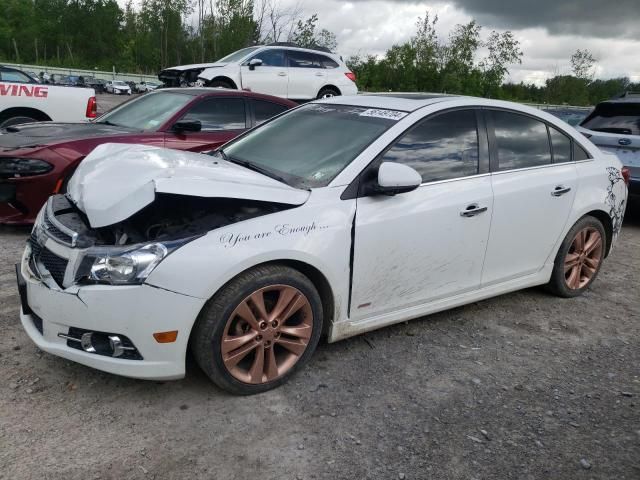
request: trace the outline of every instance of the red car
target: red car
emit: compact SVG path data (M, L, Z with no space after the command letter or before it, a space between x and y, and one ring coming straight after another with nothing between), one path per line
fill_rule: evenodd
M81 160L98 145L105 143L136 143L199 152L213 150L248 129L298 104L285 99L243 91L209 88L164 89L146 94L125 103L89 123L72 124L44 122L11 126L0 132L0 224L24 224L33 223L37 214L49 195L62 191Z

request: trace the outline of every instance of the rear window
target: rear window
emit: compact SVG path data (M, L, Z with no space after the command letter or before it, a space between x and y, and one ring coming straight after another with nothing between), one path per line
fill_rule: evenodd
M603 103L598 105L592 114L588 116L582 124L583 127L596 131L632 135L640 135L640 103Z

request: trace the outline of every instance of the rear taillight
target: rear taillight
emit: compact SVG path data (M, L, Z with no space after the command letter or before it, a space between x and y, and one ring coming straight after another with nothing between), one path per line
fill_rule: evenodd
M350 79L351 81L356 82L356 77L355 73L351 72L347 72L346 74L345 72L346 77Z
M631 173L629 168L627 167L623 167L621 171L622 176L626 185L628 186L629 184Z
M86 117L89 118L96 118L97 116L97 104L96 97L93 96L88 99L86 110Z

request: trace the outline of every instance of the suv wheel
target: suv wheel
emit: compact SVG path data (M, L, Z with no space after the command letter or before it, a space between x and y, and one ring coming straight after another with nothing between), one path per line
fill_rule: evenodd
M225 81L221 80L215 80L210 82L206 85L209 87L218 88L222 88L233 89L233 86L229 83Z
M340 93L335 89L330 87L326 87L321 89L317 96L317 99L330 98L336 96L340 96Z

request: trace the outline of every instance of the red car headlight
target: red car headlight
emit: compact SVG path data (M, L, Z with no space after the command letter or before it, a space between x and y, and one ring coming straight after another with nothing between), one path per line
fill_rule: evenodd
M42 160L34 159L22 158L0 157L0 178L18 178L44 174L49 172L53 169L52 165Z

